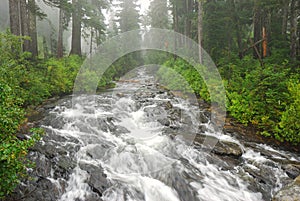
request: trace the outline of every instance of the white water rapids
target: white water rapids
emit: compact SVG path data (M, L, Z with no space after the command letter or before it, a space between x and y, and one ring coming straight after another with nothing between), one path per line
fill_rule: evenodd
M93 176L82 167L86 165L103 168L103 172L107 175L108 186L105 186L100 198L93 200L116 201L189 201L197 200L210 201L259 201L268 198L283 186L283 182L289 178L280 165L251 147L246 147L232 136L215 132L209 121L205 123L199 121L198 116L202 111L196 106L183 99L171 95L166 91L159 91L156 85L151 83L154 79L140 72L133 82L119 82L115 90L95 95L84 95L76 97L76 103L72 108L63 103L56 106L50 113L64 123L60 128L50 125L43 125L47 130L57 136L66 139L61 142L55 142L57 147L62 147L67 150L66 156L75 161L75 167L66 181L66 187L59 186L60 178L55 177L53 173L48 177L60 190L60 201L71 201L86 200L91 194L95 193L89 182ZM200 126L207 128L202 134L212 136L238 143L243 150L243 155L237 159L238 165L232 165L228 168L224 168L224 163L230 163L212 154L207 155L204 150L191 143L178 135L182 132L191 133L196 135ZM261 171L266 171L270 179L261 183L249 173L256 172L260 175ZM269 150L277 156L275 150L265 145L257 145L260 149ZM78 146L78 150L72 154L68 151L67 146ZM281 151L279 155L285 158L291 158L291 154ZM179 112L170 115L166 107ZM294 160L299 160L295 155ZM264 195L264 191L270 193ZM77 141L67 139L77 139Z

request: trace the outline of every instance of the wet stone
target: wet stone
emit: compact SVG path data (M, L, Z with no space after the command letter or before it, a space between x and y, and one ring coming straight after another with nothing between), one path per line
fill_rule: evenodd
M105 156L106 151L112 147L113 147L113 145L103 144L98 144L96 145L92 148L87 150L86 153L89 156L94 159L99 159L103 158L104 154Z
M210 150L214 153L222 156L224 155L234 157L238 157L242 156L243 152L241 146L233 142L229 141L220 140L215 137L205 135L197 134L195 137L194 143L196 144L196 148L202 148Z
M164 126L170 126L170 122L168 118L160 118L162 119L158 119L157 121Z
M103 201L101 197L96 193L91 193L93 194L90 194L87 196L86 197L83 201Z
M53 113L49 113L47 117L42 121L42 125L48 126L50 125L54 128L58 129L62 129L64 126L66 122L64 118L61 116L57 116L57 115Z
M62 157L58 157L57 160L57 166L62 169L68 172L72 172L70 171L75 168L76 164L76 163L73 159L68 156L60 156Z
M31 151L36 151L44 155L48 158L53 158L58 154L58 150L57 149L54 145L49 142L46 144L42 145L41 142L37 142L35 146L31 148Z
M272 200L273 201L299 201L300 199L300 176L298 176L294 181L283 188L276 193Z
M201 123L208 123L209 121L209 120L208 116L203 113L205 112L201 112L200 111L199 116L198 118Z
M295 165L291 164L290 164L283 166L283 168L288 176L293 179L294 179L300 175L300 166Z
M198 131L202 134L203 134L208 130L206 126L207 125L200 125L198 129Z
M236 157L238 157L242 156L243 151L242 151L241 147L237 144L233 142L225 141L218 141L218 142L214 148L213 147L213 152L220 155L228 155Z
M124 186L119 183L116 183L116 184L105 191L103 197L107 199L104 200L108 200L107 197L108 197L112 194L115 194L116 192L120 195L128 200L141 201L145 201L145 197L144 193L137 189L131 186Z
M27 201L56 201L60 198L62 191L61 187L65 186L65 181L61 181L60 180L59 185L52 183L49 179L42 177L40 177L35 180L30 181L26 186L20 185L10 197L4 201L16 201L21 199L19 198L23 198L20 200Z
M201 173L197 172L188 172L188 173L182 170L182 166L183 165L184 166L190 170L193 170L193 166L186 160L182 158L181 159L181 165L174 163L172 166L172 168L165 171L155 173L151 176L162 181L167 185L170 186L175 189L179 196L180 200L197 201L197 195L196 191L193 191L189 181L197 180L201 180L203 178L202 177L198 175Z
M46 177L50 176L51 173L52 163L49 159L37 152L35 152L35 159L31 159L35 162L35 169L34 167L35 174L39 176ZM33 158L33 156L30 157Z
M109 186L106 177L107 179L106 173L105 175L103 168L99 165L100 166L96 166L91 164L84 163L80 163L79 165L81 169L87 171L89 174L88 183L92 190L98 194L98 195L102 196L103 193L108 187Z

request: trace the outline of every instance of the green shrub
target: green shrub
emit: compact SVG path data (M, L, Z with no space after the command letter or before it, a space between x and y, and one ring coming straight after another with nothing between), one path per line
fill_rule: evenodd
M53 58L45 61L41 60L31 61L31 54L27 52L22 52L21 45L27 38L12 35L8 33L0 33L0 141L0 198L12 192L22 177L26 176L26 168L32 165L26 158L28 148L34 145L43 131L40 129L33 129L31 138L27 140L20 140L15 136L24 121L25 109L26 106L39 104L48 97L72 92L74 81L83 59L77 56L73 56L57 60Z
M22 100L17 97L9 86L0 82L0 137L1 141L0 146L0 198L3 197L13 191L15 187L18 183L20 178L24 177L26 174L26 167L28 167L29 163L26 159L27 149L32 146L36 140L38 140L41 130L33 130L34 133L29 140L20 141L15 135L23 121L24 117L24 110L20 108L21 103L22 105Z
M60 59L52 58L51 58L43 63L41 63L39 69L44 68L44 81L49 86L45 86L44 88L48 88L49 92L52 96L55 95L59 95L64 94L71 93L73 89L73 85L79 69L82 63L82 59L76 55L72 55L72 56Z
M230 61L221 60L219 70L223 78L226 87L227 101L227 109L232 117L246 125L251 124L261 129L261 134L266 136L273 137L281 141L288 141L296 144L300 143L300 116L299 73L292 74L296 68L288 66L289 62L285 61L281 64L277 64L267 63L262 67L258 61L248 56L242 60L234 59ZM171 59L165 62L165 67L160 68L158 72L158 77L162 83L168 83L167 87L173 90L178 90L190 92L192 91L206 101L210 101L210 96L206 84L195 68L190 65L184 60L177 58L177 60ZM210 78L210 89L217 93L220 86L214 86L214 78ZM197 66L197 68L201 68L202 72L206 73L204 66ZM183 81L176 76L178 72L186 82Z
M281 140L285 139L287 141L292 142L296 144L300 144L300 85L299 80L293 80L288 83L288 88L290 96L290 102L291 103L286 106L286 110L282 113L278 128L277 129L276 135L275 135L277 139Z
M164 63L163 67L162 67L158 70L157 75L159 82L165 85L171 90L177 91L181 91L187 93L193 93L207 101L210 101L210 95L206 86L206 84L203 80L201 76L198 72L194 67L184 60L179 58L175 60L171 59ZM198 68L202 68L201 66L197 66Z

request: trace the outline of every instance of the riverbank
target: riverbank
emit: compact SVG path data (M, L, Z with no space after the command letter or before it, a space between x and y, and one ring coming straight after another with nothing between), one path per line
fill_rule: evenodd
M300 154L300 149L299 145L295 145L289 142L282 142L273 138L269 137L266 137L258 133L262 132L262 130L252 125L245 126L233 118L227 116L226 119L224 127L224 132L234 134L237 139L244 140L246 140L250 142L264 144L274 147L274 148L292 152Z
M255 143L264 144L268 145L275 148L300 154L300 147L299 145L295 145L291 143L286 141L282 142L276 139L271 137L267 137L260 134L263 130L258 128L255 126L251 124L247 125L247 126L239 122L235 119L231 117L229 112L227 112L223 131L228 134L233 135L239 140L247 141ZM198 97L198 101L199 107L204 108L208 111L210 111L210 104L206 102L202 99ZM180 93L176 93L176 96L180 96Z

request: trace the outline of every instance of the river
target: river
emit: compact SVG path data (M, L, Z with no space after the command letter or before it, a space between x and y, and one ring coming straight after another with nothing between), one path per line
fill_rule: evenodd
M30 151L29 158L36 162L36 167L28 170L33 179L23 182L16 194L26 200L91 201L95 200L112 201L192 201L196 200L211 201L251 201L270 200L273 195L286 184L292 181L293 177L287 167L292 164L299 164L300 158L297 154L275 149L265 144L252 144L237 139L234 134L216 131L210 121L209 112L198 105L180 97L176 96L156 83L153 77L147 74L143 68L138 70L130 77L118 82L116 88L94 95L69 96L59 100L53 105L46 107L45 117L38 124L47 131L41 141ZM206 138L221 140L215 147L210 147L203 144Z

